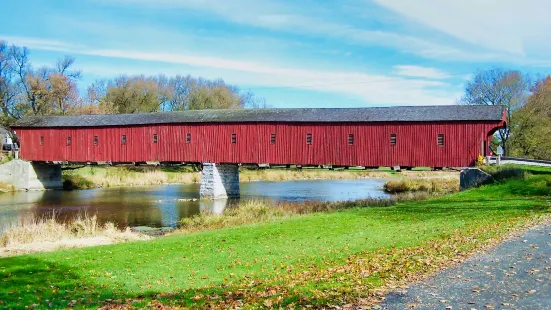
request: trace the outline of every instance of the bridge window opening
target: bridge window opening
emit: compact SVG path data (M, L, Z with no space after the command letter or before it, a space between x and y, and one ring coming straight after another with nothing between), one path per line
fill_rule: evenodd
M66 145L69 146L71 145L71 136L68 136L67 139Z
M306 135L306 144L311 145L312 143L312 135L313 134L309 133L307 134Z
M93 138L93 142L96 147L99 143L99 141L98 136L94 136Z
M187 133L186 138L186 143L190 144L191 142L191 136L192 138L191 133Z
M397 135L395 134L391 134L390 139L390 143L393 147L394 146L397 144Z
M122 145L126 145L127 143L127 137L126 135L122 135L121 138L121 143Z
M40 145L43 146L44 144L44 137L42 136L40 136Z
M348 145L354 145L354 134L349 134L348 137Z
M231 138L231 142L232 144L236 144L237 140L237 136L236 133L232 133Z
M158 134L154 134L153 137L153 143L156 144L158 143Z
M276 144L276 134L274 133L272 133L270 139L270 143L272 144Z
M444 134L438 134L437 141L437 145L440 146L444 146L444 142L445 142L444 138Z

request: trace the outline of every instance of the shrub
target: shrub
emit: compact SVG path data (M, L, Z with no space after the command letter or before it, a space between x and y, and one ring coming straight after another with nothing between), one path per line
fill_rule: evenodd
M411 191L411 185L409 181L410 180L392 180L386 182L383 187L386 192L391 193L396 193L407 192Z
M524 179L528 178L530 174L525 170L521 168L512 167L494 166L487 166L482 169L486 172L491 175L495 182L500 182L509 179Z
M395 194L398 193L417 192L438 193L450 193L455 192L459 190L459 180L455 178L434 178L430 179L415 179L395 180L391 180L386 182L383 187L386 192Z
M482 155L478 155L476 162L476 167L483 167L485 164L485 159Z
M180 230L193 231L204 229L215 229L263 221L275 218L283 217L286 213L281 208L275 207L267 201L257 201L249 200L237 205L233 205L225 209L223 213L220 215L209 213L204 213L188 218L181 219L180 224Z
M82 176L78 175L63 175L62 179L63 183L63 189L67 190L82 189L87 189L97 187L93 182L86 178Z
M11 152L10 152L6 155L5 155L2 153L0 153L0 164L4 164L8 162L9 162L14 159L14 158Z

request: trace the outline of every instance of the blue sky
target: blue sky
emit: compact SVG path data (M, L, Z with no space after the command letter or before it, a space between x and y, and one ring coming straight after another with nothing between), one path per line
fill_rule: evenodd
M2 18L0 22L0 40L29 47L34 66L51 65L65 54L76 57L76 67L84 72L79 87L83 90L96 79L109 78L122 74L171 75L180 74L222 79L265 98L272 107L344 107L453 104L460 98L466 81L478 70L496 67L518 69L531 73L548 74L551 70L551 41L547 32L551 27L551 0L464 0L460 1L422 0L411 1L401 0L281 0L277 1L259 0L70 0L45 1L41 0L21 0L4 2Z

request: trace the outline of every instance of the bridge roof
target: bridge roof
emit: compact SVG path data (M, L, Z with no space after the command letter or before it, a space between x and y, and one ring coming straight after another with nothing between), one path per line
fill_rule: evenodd
M447 106L413 106L358 108L305 108L283 109L242 109L220 110L199 110L179 112L168 112L137 114L85 115L77 116L36 116L26 117L17 121L12 127L14 128L21 127L87 127L120 126L151 124L191 123L226 123L261 122L364 122L422 122L445 121L502 121L504 116L504 106L482 106L451 105Z

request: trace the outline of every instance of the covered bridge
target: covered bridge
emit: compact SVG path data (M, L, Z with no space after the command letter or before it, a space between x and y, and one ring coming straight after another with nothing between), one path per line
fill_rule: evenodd
M12 128L20 138L20 158L37 162L99 162L122 163L153 162L196 163L240 163L357 166L375 167L384 166L463 167L473 165L478 155L487 155L489 142L496 130L506 126L506 115L504 106L458 106L447 106L348 108L206 110L142 114L26 117L16 122Z

